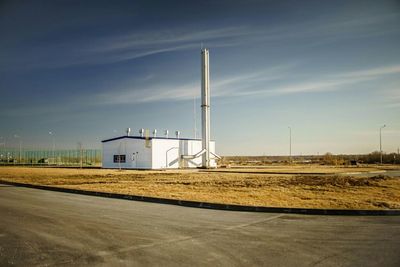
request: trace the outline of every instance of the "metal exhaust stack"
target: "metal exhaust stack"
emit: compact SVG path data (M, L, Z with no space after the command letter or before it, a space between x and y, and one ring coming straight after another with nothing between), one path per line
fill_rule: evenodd
M201 52L201 98L202 102L201 106L202 112L202 150L206 152L202 156L202 168L210 168L210 135L210 90L209 67L209 49L202 49Z
M210 89L209 66L209 49L202 49L201 52L201 96L202 104L201 102L202 116L202 150L194 155L181 155L181 160L189 160L199 158L201 155L202 159L201 168L211 168L210 159L210 154L212 154L213 158L221 159L219 156L210 150Z

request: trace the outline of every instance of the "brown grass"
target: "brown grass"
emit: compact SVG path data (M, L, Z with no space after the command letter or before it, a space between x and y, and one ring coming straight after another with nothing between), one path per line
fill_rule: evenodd
M289 175L261 173L217 172L204 172L184 170L174 171L150 171L86 169L32 168L2 167L0 171L0 180L62 187L107 192L188 200L261 206L316 208L365 209L400 209L400 179L388 177L381 175L369 178L365 178L340 175Z

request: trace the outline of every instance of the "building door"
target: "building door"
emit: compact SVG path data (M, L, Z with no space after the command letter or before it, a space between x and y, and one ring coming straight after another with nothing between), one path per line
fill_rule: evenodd
M131 158L132 162L131 164L132 168L136 168L138 167L139 153L140 152L134 152L133 154L132 152Z
M131 158L132 161L131 166L132 168L136 168L137 166L137 155L136 153L132 153Z

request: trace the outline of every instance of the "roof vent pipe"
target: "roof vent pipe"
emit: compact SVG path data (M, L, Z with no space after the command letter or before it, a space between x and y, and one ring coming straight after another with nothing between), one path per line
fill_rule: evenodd
M153 131L153 137L156 137L157 135L157 130L155 128Z
M179 140L180 135L180 131L176 131L175 134L177 139L178 138Z
M126 131L126 135L129 136L130 136L131 128L127 128Z
M144 130L142 127L139 131L140 137L144 137Z

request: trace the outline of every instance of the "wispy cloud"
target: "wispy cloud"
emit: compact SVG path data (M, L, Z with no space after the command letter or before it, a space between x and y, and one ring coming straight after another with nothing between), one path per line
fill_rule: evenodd
M400 73L400 65L387 66L327 75L321 76L317 79L308 79L300 81L286 81L296 72L296 68L302 66L298 63L294 64L284 64L253 72L246 72L235 75L227 76L211 81L211 89L213 97L267 97L292 94L317 93L349 89L348 85L352 85L377 79L387 75ZM10 116L43 115L48 113L49 109L56 113L63 114L67 111L70 113L75 111L79 112L84 106L87 110L88 105L96 106L109 105L124 105L145 103L187 101L200 97L200 81L188 82L180 85L179 83L163 83L154 79L153 74L143 78L140 86L135 85L125 81L113 88L112 92L108 91L94 95L80 96L79 99L70 99L66 105L58 104L51 107L47 106L27 107L12 108L6 111L3 115ZM400 89L396 88L382 90L383 106L389 108L400 108ZM277 81L284 84L278 86L273 85Z
M260 83L264 84L272 81L281 80L287 77L288 72L295 67L299 63L291 63L289 64L284 64L275 66L260 70L242 73L225 77L222 77L218 79L211 84L213 92L213 96L236 96L246 94L251 91L251 88L255 88L259 87Z
M308 81L301 82L297 82L293 84L286 85L279 88L267 91L272 95L289 94L301 93L320 92L325 92L330 91L339 90L341 86L352 84L360 82L364 82L370 79L365 78L358 78L353 77L346 79L334 79L324 78Z
M108 35L101 37L73 40L69 42L40 44L40 46L32 45L29 50L19 51L18 56L11 53L5 53L0 68L13 69L58 68L85 65L91 65L106 64L126 61L162 53L187 50L198 48L199 49L202 43L215 47L221 47L235 45L234 39L241 39L247 35L252 34L251 30L242 26L236 27L223 27L193 31L193 29L183 27L169 30L155 30L144 32L134 32L117 35Z
M206 29L195 31L186 28L167 30L163 30L141 33L128 33L118 36L109 36L97 42L95 47L91 46L85 50L90 54L101 54L106 57L98 63L106 63L122 61L165 52L198 48L203 41L206 45L213 47L230 46L239 46L248 45L253 43L284 42L293 39L300 39L307 40L308 45L318 44L350 38L355 38L382 35L395 32L400 32L400 28L391 26L399 19L398 14L393 13L354 19L355 18L334 19L326 21L320 21L312 20L308 22L265 27L261 28L250 25L231 27Z
M386 66L375 68L351 71L343 73L313 75L308 77L303 77L300 79L292 79L296 72L293 66L279 67L275 68L275 72L273 68L263 72L258 72L229 77L215 82L213 87L217 92L214 96L272 96L288 94L293 94L317 92L326 92L346 89L349 85L361 83L381 78L387 75L400 74L400 65ZM262 83L254 83L254 81L262 81ZM275 84L274 81L279 81L279 85Z
M349 72L337 75L339 77L379 77L377 76L396 74L400 73L400 65L391 65L389 66L384 66L373 68Z
M396 23L400 16L396 13L353 18L312 19L306 22L271 25L264 27L248 24L226 27L204 27L200 29L194 29L188 26L184 26L166 29L149 30L145 32L132 31L119 34L105 34L101 37L76 39L66 42L58 43L56 41L45 44L38 42L30 45L30 49L22 51L13 50L15 54L5 51L0 68L57 68L81 65L89 65L106 64L126 61L162 53L200 48L201 42L210 47L246 46L253 44L266 44L280 43L285 44L295 41L297 45L316 45L348 38L356 38L386 34L400 31Z
M265 28L253 28L250 33L246 41L257 42L280 42L307 40L307 44L312 46L335 42L345 39L352 39L379 36L396 33L400 32L398 25L400 18L398 13L389 13L391 14L367 15L362 18L358 17L354 18L349 17L325 19L313 19L304 22L298 23L282 24Z
M192 99L195 97L199 90L199 86L194 83L189 83L189 84L178 86L171 84L166 84L150 85L139 90L138 89L126 87L119 90L113 90L113 92L109 93L108 92L99 94L95 97L94 103L97 105L112 105L125 104L142 103L164 101L179 101L183 100Z
M341 73L326 75L322 75L321 78L309 84L307 83L292 87L288 87L287 90L281 90L284 92L294 92L321 91L339 89L339 86L344 85L357 83L364 82L380 78L387 75L400 74L400 65L392 65L388 66L384 66L373 68L358 70Z
M202 43L215 47L219 47L230 46L236 43L233 40L242 38L247 35L251 35L252 31L249 28L242 26L230 27L207 29L196 31L184 28L178 29L150 31L140 33L136 32L113 36L108 36L97 41L95 46L87 46L82 50L83 58L71 64L103 64L112 63L135 59L161 53L186 50L200 48Z
M151 81L150 83L139 86L130 85L126 84L122 85L118 88L114 88L112 92L101 93L96 96L96 104L117 104L140 103L163 101L178 101L187 100L200 97L200 81L198 80L180 85L176 83L164 83ZM212 93L212 97L233 96L238 96L250 86L262 82L266 82L284 78L283 74L279 73L293 67L296 64L287 64L273 67L253 72L243 73L226 77L211 81Z
M176 46L176 44L195 44L199 47L202 42L226 41L226 39L241 37L252 34L252 32L249 28L242 26L237 27L231 27L212 29L208 29L197 31L179 29L171 30L164 30L140 33L128 33L124 35L112 37L109 37L98 43L92 51L101 52L120 51L136 49L144 49L154 47Z
M227 76L211 81L212 97L226 97L259 96L266 97L290 94L311 93L320 93L348 89L348 85L352 85L378 79L386 75L395 74L400 73L400 65L386 66L361 70L357 70L344 73L321 75L316 78L302 77L302 80L290 80L299 64L285 64L253 72L246 72L235 75ZM182 85L159 83L155 85L153 81L147 85L140 86L140 89L125 84L119 88L114 88L112 93L101 93L96 96L96 104L117 104L140 103L163 101L179 101L192 99L199 96L200 82L196 81L190 82ZM391 99L394 106L400 98L397 90L393 90ZM279 82L280 86L274 83Z
M398 88L392 88L384 90L381 92L383 99L381 103L386 108L400 108L400 85L396 87Z

